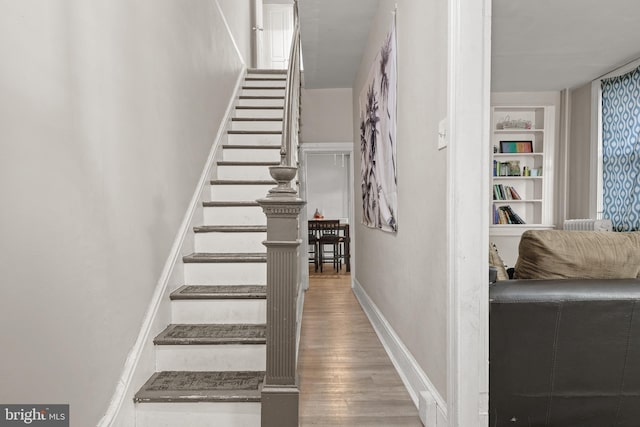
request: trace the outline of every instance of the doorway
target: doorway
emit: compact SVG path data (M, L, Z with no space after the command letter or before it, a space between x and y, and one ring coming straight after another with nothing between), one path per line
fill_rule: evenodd
M342 252L342 268L338 271L328 262L323 265L322 274L349 274L354 265L353 228L353 160L351 143L305 143L302 147L302 160L304 172L302 195L307 202L307 218L312 221L317 210L324 220L338 220L340 225L339 234L345 238L340 248ZM309 273L315 274L315 267L311 262ZM331 248L327 248L332 256Z
M263 3L263 22L264 26L263 39L263 51L261 64L268 69L287 69L288 66L294 21L293 16L293 4L279 4Z
M310 153L307 157L307 212L308 218L312 218L317 210L323 217L337 219L348 222L351 202L351 192L349 187L350 165L350 155L343 153Z

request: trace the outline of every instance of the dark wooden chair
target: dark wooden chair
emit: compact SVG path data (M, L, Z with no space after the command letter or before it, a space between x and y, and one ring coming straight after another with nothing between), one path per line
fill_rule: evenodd
M313 221L319 231L318 240L318 250L320 270L322 273L323 269L323 265L326 255L330 252L333 266L338 273L341 269L343 253L344 237L340 235L340 227L339 220L320 220L318 221ZM326 251L327 246L331 246L331 252Z
M315 272L317 272L319 268L320 264L319 251L319 240L320 230L317 225L317 221L308 221L308 243L309 263L313 262Z

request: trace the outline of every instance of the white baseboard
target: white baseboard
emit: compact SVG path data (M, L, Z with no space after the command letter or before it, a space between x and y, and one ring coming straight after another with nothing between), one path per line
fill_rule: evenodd
M200 224L201 216L195 214L202 211L202 202L209 199L208 185L215 162L216 153L235 107L237 98L241 90L246 70L244 65L239 72L233 93L220 125L196 188L179 229L147 310L140 330L134 345L127 357L123 370L106 413L98 423L97 427L129 427L134 425L134 412L133 397L137 390L155 370L155 362L152 338L170 323L170 311L169 294L183 282L183 272L182 257L193 250L193 227Z
M442 427L447 425L447 406L445 400L440 394L391 326L382 313L368 295L353 274L353 280L352 289L362 308L372 325L417 408L422 410L420 416L426 427ZM431 405L425 405L425 401L435 403L435 407Z

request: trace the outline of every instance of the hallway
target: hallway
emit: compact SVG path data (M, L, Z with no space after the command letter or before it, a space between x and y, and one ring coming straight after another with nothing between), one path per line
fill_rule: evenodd
M373 329L350 288L350 275L346 273L337 274L330 270L321 275L310 273L310 289L306 292L302 328L299 362L300 388L300 426L342 426L373 427L378 426L393 427L398 426L421 427L418 412Z

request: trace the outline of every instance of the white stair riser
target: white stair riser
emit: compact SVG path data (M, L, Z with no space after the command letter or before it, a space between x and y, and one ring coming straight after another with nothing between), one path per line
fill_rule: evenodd
M234 284L247 284L266 283L266 263L184 263L184 270L185 282L194 285L211 285Z
M262 243L266 238L266 232L208 232L206 233L195 233L195 252L201 252L220 253L224 252L239 253L249 253L264 252L265 248Z
M284 73L247 73L246 77L258 78L265 79L277 79L286 78L287 75L286 72L282 72Z
M245 427L259 427L261 423L261 406L259 402L211 402L189 403L140 403L136 404L136 427L203 427L222 426Z
M227 134L227 145L281 145L282 139L282 134Z
M283 126L282 120L276 121L257 120L253 121L231 121L231 130L250 131L281 131Z
M206 207L203 209L204 213L204 225L266 225L266 217L261 207L259 206L252 206L250 207Z
M284 106L284 98L272 99L259 99L261 98L253 99L244 99L240 98L238 101L238 106ZM269 95L272 96L278 96L276 95Z
M256 371L265 370L266 364L266 344L226 344L224 345L156 345L156 371Z
M261 324L266 323L266 299L217 299L215 300L174 300L171 302L172 318L172 323L177 324Z
M245 80L243 84L244 87L275 87L282 88L286 87L286 80L279 80L270 78L267 80ZM260 77L255 77L258 78Z
M276 118L283 119L283 109L236 109L235 117L244 118Z
M237 201L254 200L260 199L265 197L270 189L276 186L276 184L264 185L247 185L243 184L239 185L228 185L211 185L211 200Z
M285 89L275 88L271 88L267 89L243 89L241 96L276 96L285 97Z
M223 148L223 160L228 161L267 161L280 162L280 147L276 146L275 148L263 149L245 149ZM234 146L226 146L230 148Z
M257 166L241 165L219 165L217 168L217 178L225 180L268 180L272 178L269 172L269 166L261 165Z

